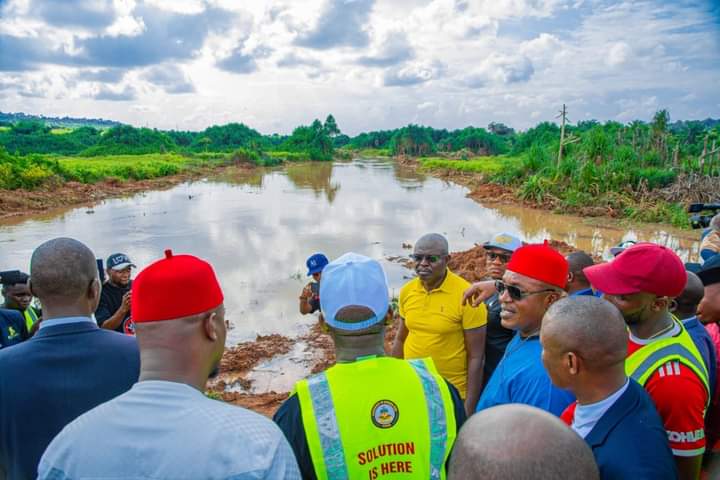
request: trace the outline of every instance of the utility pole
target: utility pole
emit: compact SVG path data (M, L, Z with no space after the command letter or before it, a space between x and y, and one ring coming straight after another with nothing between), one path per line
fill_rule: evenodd
M561 131L559 149L558 155L557 166L559 169L562 158L565 135L565 126L567 117L566 104L562 104L562 109L559 113L559 117L561 118Z
M581 137L577 137L571 134L565 139L565 128L566 124L569 120L567 118L567 111L566 106L567 105L563 104L562 109L559 114L556 118L561 118L561 129L560 142L557 162L556 177L559 175L559 169L562 159L563 154L564 146L579 141Z

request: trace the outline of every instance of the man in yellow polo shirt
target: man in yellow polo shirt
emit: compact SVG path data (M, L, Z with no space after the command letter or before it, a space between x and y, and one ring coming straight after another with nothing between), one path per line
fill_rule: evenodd
M415 262L417 277L404 285L400 291L399 304L400 323L393 347L392 356L408 359L432 357L439 373L456 387L465 402L466 413L472 414L479 397L483 382L483 371L487 317L485 305L474 307L462 303L464 291L471 285L446 267L450 258L448 243L444 236L433 233L422 236L416 243L412 257Z

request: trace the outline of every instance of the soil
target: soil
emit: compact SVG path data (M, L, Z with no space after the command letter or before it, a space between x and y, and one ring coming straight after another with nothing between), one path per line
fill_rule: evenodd
M178 184L205 177L210 174L220 173L228 169L252 169L257 167L247 164L239 164L208 167L194 168L178 174L154 179L125 181L113 180L107 180L92 184L87 184L71 181L58 184L47 184L35 190L28 190L20 189L14 190L0 189L0 220L47 212L51 210L71 207L86 206L90 207L105 199L122 197L132 195L144 191L168 189ZM87 211L92 214L92 209Z

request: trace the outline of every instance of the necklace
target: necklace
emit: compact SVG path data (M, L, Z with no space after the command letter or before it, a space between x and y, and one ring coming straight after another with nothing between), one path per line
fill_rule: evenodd
M665 334L673 329L675 325L675 321L671 321L670 325L664 328L658 332L647 338L651 339L659 337Z

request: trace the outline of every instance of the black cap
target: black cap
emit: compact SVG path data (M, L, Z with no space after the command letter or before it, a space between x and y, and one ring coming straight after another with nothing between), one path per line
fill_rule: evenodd
M2 285L9 286L19 284L24 284L28 282L29 275L25 273L18 270L0 271L0 282Z

